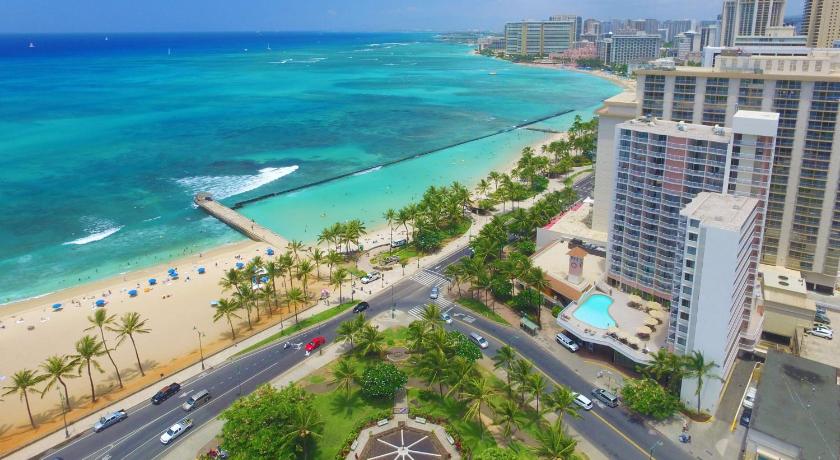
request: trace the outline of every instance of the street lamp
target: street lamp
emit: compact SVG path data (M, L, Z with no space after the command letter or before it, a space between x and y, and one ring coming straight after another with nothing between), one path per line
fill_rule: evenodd
M658 440L650 447L649 452L649 460L653 460L653 453L656 447L662 446L663 444L664 443L660 440Z
M61 405L62 411L63 425L64 423L65 438L69 438L70 436L67 424L66 415L66 411L64 395L62 392L60 387L56 386L56 388L59 394Z
M205 371L205 366L203 353L203 349L201 337L204 335L197 327L198 326L194 326L193 329L197 333L199 344L200 351L201 369Z

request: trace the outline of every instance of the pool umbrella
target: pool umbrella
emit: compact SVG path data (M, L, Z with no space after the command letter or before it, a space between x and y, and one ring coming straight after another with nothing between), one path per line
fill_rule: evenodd
M149 285L155 285L157 282L158 281L154 278L150 278L148 281Z
M607 329L608 334L610 334L617 335L620 331L616 326L612 326Z
M648 314L653 318L654 318L660 322L660 323L665 319L666 315L665 311L659 310L651 310Z
M107 302L103 299L99 299L97 300L96 300L95 304L97 307L101 307L105 305L106 303Z
M136 289L132 289L128 291L128 293L130 297L134 297L137 296L138 292Z
M633 294L632 294L628 296L629 302L638 306L641 306L643 302L640 296Z
M644 325L652 327L658 325L659 323L659 321L658 320L654 318L649 316L644 321Z
M199 275L200 274L204 274L205 272L206 271L204 266L199 266L197 271Z
M663 310L663 308L661 304L657 302L653 301L647 301L646 304L647 308L654 310Z
M651 328L647 326L639 326L641 327L637 328L636 333L637 335L648 336L653 332Z
M628 344L634 344L638 346L641 344L641 341L635 337L629 336L627 339Z

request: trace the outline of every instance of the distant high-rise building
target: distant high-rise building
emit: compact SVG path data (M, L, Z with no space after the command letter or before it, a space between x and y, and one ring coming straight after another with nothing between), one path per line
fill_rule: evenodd
M583 18L579 16L573 15L554 15L549 18L549 21L562 22L573 22L575 26L575 41L580 41L580 36L583 31Z
M586 34L596 35L596 36L601 34L601 22L597 20L593 19L585 19L583 26L583 33Z
M623 65L647 62L658 57L660 46L660 37L657 35L647 35L642 32L636 34L620 35L614 35L609 39L602 40L603 44L598 49L599 55L606 65Z
M677 35L674 41L677 49L677 58L684 61L689 60L699 52L700 44L700 37L695 31L687 31Z
M783 22L786 0L724 0L723 4L722 17L722 46L733 46L735 37L739 36L760 35L765 35L767 27L784 25Z
M700 48L710 47L714 47L719 46L720 42L720 30L719 25L716 23L711 25L703 26L700 31Z
M657 35L659 27L659 21L656 19L647 18L649 19L645 19L644 32L650 35Z
M679 34L687 31L692 30L692 20L684 19L686 20L674 20L666 21L667 26L668 30L669 39L672 40Z
M834 41L840 39L840 0L805 0L804 5L802 23L802 33L808 37L808 45L812 47L828 48L833 46Z
M636 31L643 32L645 32L646 25L646 21L643 19L639 19L635 20L630 20L629 23L630 28Z
M670 31L666 28L659 28L656 34L660 36L661 40L664 42L669 42L671 38L668 33Z
M738 48L763 46L764 47L801 47L803 48L807 46L807 36L801 35L795 35L795 28L792 26L771 26L766 29L766 34L759 36L736 36L733 45Z
M569 49L576 40L576 19L560 21L542 21L506 23L505 28L505 38L506 54L515 55L546 56L551 53L559 53Z
M608 34L613 32L613 25L611 21L600 22L600 31L601 35L603 35Z

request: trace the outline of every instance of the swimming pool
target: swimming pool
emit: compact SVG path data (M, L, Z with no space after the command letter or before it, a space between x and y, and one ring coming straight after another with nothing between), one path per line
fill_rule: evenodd
M613 303L613 299L607 295L601 294L593 294L582 304L577 308L573 314L574 317L592 326L603 329L607 329L617 324L609 314L608 311L609 306Z

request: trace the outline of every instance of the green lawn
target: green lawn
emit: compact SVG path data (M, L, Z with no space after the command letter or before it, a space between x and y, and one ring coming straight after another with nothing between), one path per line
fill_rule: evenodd
M446 419L453 428L461 435L464 445L468 448L475 453L497 445L491 434L483 428L474 420L465 420L463 416L466 410L464 403L457 401L453 398L441 398L437 392L421 390L416 388L409 388L407 392L408 399L411 405L411 410L441 418Z
M352 307L358 303L358 301L346 302L305 319L301 320L297 323L284 328L283 330L244 349L233 356L238 356L263 347L277 341L286 336L293 334L310 326L330 319Z
M486 305L478 300L470 298L461 298L457 300L458 304L470 310L498 323L510 326L510 323Z
M359 422L369 418L377 413L392 408L392 400L388 399L377 401L368 400L362 397L356 389L348 396L342 391L335 391L316 395L314 401L315 408L324 422L323 436L316 441L317 448L314 459L319 460L333 460L343 445L348 435L354 433L354 429Z

